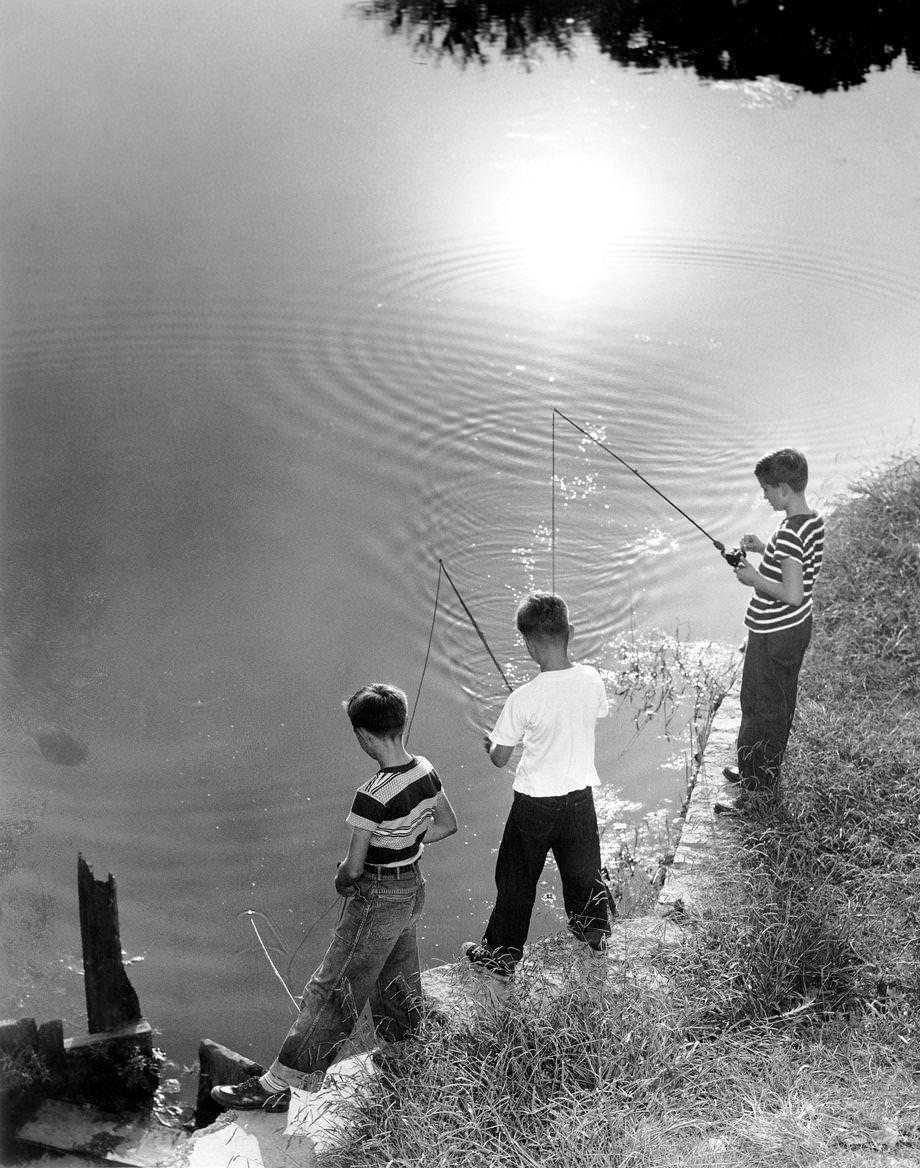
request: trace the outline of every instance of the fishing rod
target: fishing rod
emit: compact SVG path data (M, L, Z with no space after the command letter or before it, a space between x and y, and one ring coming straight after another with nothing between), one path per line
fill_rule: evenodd
M727 550L724 544L713 536L684 510L613 450L557 408L553 406L553 418L557 415L579 432L597 445L638 478L707 538L732 568L736 568L746 559L744 551L739 548ZM555 537L555 489L553 495L553 537ZM555 485L555 453L553 449L553 481Z
M439 558L438 562L439 566L433 610L426 652L415 698L407 726L405 740L408 742L430 657L438 610L442 577L447 580L507 688L510 693L513 688L490 646L480 626L453 580L443 560Z
M514 691L504 671L499 663L478 623L463 598L444 564L443 560L439 559L439 567L452 589L496 668L509 692Z

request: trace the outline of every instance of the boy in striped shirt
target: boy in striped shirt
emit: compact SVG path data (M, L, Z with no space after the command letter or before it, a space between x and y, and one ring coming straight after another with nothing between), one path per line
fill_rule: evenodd
M303 990L300 1011L269 1070L238 1085L215 1085L210 1094L220 1105L237 1110L287 1110L293 1088L315 1091L368 1001L378 1035L385 1042L405 1038L415 1027L421 990L416 928L424 906L425 883L418 865L424 846L457 831L456 817L435 769L425 757L408 754L404 744L407 710L406 694L392 685L376 683L359 689L344 705L361 749L379 764L376 773L356 793L346 822L353 828L349 848L335 875L335 889L346 901L325 957Z
M744 619L748 631L741 686L741 721L737 742L737 767L725 767L724 776L747 791L775 791L796 705L798 675L812 632L812 590L821 568L825 533L823 518L810 507L805 496L809 470L804 456L797 450L784 448L762 458L754 469L765 499L773 509L786 515L766 545L752 533L742 536L741 550L763 556L758 570L743 560L734 571L741 584L755 589ZM716 810L724 813L743 809L745 793L733 804L716 804Z

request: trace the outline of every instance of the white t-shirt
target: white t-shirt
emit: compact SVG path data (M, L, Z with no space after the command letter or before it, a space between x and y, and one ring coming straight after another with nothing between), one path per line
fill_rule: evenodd
M542 672L510 694L490 736L491 743L513 747L523 742L523 753L517 766L513 786L515 791L538 797L560 795L589 786L599 786L594 754L596 721L606 716L609 709L604 683L595 667L574 663L571 668Z

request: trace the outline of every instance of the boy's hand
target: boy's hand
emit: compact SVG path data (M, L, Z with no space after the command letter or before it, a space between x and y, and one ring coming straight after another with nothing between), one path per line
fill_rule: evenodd
M493 765L499 769L505 766L513 753L514 747L498 744L494 745L488 737L485 741L486 750Z
M335 889L338 894L346 897L353 892L356 879L348 875L344 861L338 861L335 879Z
M487 754L491 754L491 746L492 746L490 737L488 735L484 735L483 740L484 747Z
M765 544L754 534L744 534L740 541L740 547L743 552L753 552L756 554L762 554L765 550Z
M755 586L757 578L757 572L747 561L741 563L734 569L736 577L741 584L751 587Z

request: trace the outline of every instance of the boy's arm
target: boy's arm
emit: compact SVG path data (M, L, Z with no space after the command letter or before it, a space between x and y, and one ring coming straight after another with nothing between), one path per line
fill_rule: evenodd
M769 580L748 564L741 564L735 570L736 577L742 583L755 588L757 592L794 607L801 605L804 599L803 571L801 562L789 555L781 560L782 582Z
M484 740L486 750L494 766L500 768L505 766L513 753L514 747L501 744L493 744L490 738L487 735Z
M347 854L338 866L335 878L335 888L340 895L347 896L355 883L363 873L365 860L372 835L371 830L354 827Z
M426 833L424 839L425 844L436 842L453 834L458 830L458 825L456 815L446 794L442 790L438 794L433 811L433 821Z

